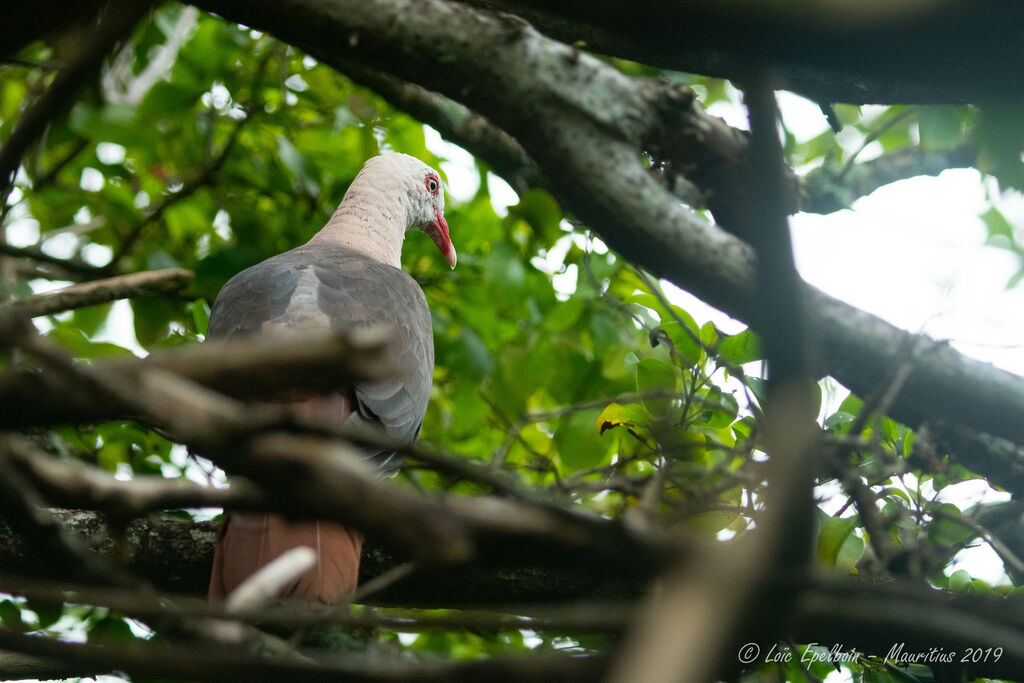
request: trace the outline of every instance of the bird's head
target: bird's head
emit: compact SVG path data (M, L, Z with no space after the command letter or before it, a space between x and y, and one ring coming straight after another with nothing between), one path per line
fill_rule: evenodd
M431 238L452 268L456 265L457 255L450 238L448 225L444 216L444 192L439 174L430 166L411 156L398 153L391 153L372 158L367 162L366 167L377 164L390 166L394 178L399 178L406 201L407 219L407 229L420 229Z

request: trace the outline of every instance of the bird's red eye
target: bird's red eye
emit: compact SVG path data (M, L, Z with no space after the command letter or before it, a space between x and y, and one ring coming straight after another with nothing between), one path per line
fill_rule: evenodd
M433 195L437 194L440 186L437 178L433 176L428 176L425 181L425 185L429 192Z

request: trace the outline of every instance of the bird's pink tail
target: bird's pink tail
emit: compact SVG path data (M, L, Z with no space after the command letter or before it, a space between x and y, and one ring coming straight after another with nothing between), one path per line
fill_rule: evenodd
M209 589L209 600L221 601L257 570L292 548L306 546L317 552L318 563L281 591L281 597L328 604L343 602L349 598L357 586L362 539L360 534L334 522L289 522L278 515L259 513L234 513L226 517L218 534Z
M216 541L213 567L208 593L210 601L221 601L251 575L287 551L300 546L309 547L317 553L318 563L281 591L280 597L332 604L346 601L356 589L363 536L335 522L315 521L289 522L279 515L260 513L226 513ZM317 419L342 424L351 413L350 402L346 397L336 394L309 399L289 401L296 413L309 419Z

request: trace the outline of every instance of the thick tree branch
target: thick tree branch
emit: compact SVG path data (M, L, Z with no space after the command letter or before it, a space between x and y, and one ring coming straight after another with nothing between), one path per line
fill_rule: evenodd
M387 330L365 330L347 334L328 332L302 335L302 343L287 335L212 342L162 351L143 359L106 361L78 368L82 375L129 387L140 377L157 370L177 375L237 398L267 398L291 392L323 393L363 380L388 376L395 369L387 362L386 349L389 336ZM18 428L131 417L139 407L119 399L105 400L81 383L71 382L65 374L50 372L21 371L8 373L0 382L0 401L7 407L0 415L0 428ZM0 345L5 341L0 328Z
M932 591L897 583L887 586L850 578L803 580L798 588L770 580L763 589L768 600L779 590L797 591L791 623L792 635L798 642L838 643L883 657L895 643L905 642L909 651L940 647L962 651L964 647L1005 647L1004 658L972 669L973 675L1012 679L1024 666L1023 621L1007 600ZM437 572L417 571L372 597L372 603L403 606L500 608L512 613L532 614L538 605L579 600L634 598L646 589L647 577L621 575L602 579L558 568L519 570L474 566ZM129 547L119 553L133 572L146 574L161 591L193 595L205 594L216 524L153 519L130 524L125 535ZM0 572L52 577L54 568L28 556L25 543L0 524ZM55 511L65 525L102 553L111 554L118 552L101 519L94 513ZM364 552L361 582L366 582L397 565L397 561L372 543ZM144 617L153 618L152 610L188 604L186 599L148 600L138 594L124 595ZM622 612L613 612L597 622L601 630L621 628ZM80 601L104 603L112 593L94 590L82 594ZM0 579L0 590L17 594L18 578ZM290 618L285 614L282 623L309 624L309 617ZM562 618L558 609L546 613L542 608L536 618Z
M24 330L12 340L48 368L47 375L62 378L68 389L94 402L111 403L168 432L231 472L251 477L289 515L310 519L330 519L345 522L427 565L452 565L470 560L521 567L524 555L546 563L626 567L641 573L682 549L678 544L632 534L620 524L567 510L486 498L467 499L451 496L430 501L379 481L358 450L343 442L271 431L292 426L283 409L263 406L250 407L157 367L134 364L143 370L133 376L90 372L71 362L60 350Z
M641 13L629 2L604 2L600 6L581 0L553 4L540 0L460 0L476 6L495 8L523 16L545 33L567 43L583 43L587 49L669 69L746 81L750 63L770 64L779 75L782 86L819 102L878 103L964 103L997 100L1021 91L1024 82L1014 63L1015 38L1010 27L1024 21L1024 8L1013 0L955 0L939 4L916 0L893 3L846 3L809 6L797 0L764 4L755 0L679 2L660 0L645 5Z
M40 494L51 505L100 511L113 518L131 519L156 511L178 508L228 507L266 509L267 503L261 490L243 479L233 480L231 488L223 489L201 486L185 479L168 479L161 476L138 476L129 481L120 480L102 470L74 461L61 461L38 450L24 440L12 436L0 443L12 465L20 469Z
M73 665L56 660L13 652L0 650L0 681L33 679L38 680L62 680L81 677L91 677L112 672L112 668L83 664Z

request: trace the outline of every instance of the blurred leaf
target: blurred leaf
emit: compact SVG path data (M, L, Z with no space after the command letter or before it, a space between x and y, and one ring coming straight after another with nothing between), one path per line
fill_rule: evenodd
M949 589L960 592L970 592L973 584L973 579L967 571L962 569L954 572L949 579Z
M679 389L681 380L678 369L674 366L657 358L649 358L638 361L635 368L637 392L642 395L660 391L671 391ZM642 401L643 407L653 416L657 419L665 419L672 411L672 398L647 398Z
M593 428L598 411L594 410L579 411L562 420L556 434L556 445L561 463L566 472L570 472L598 467L608 464L614 444L612 440L602 439L600 434Z
M952 546L960 543L976 535L967 525L957 521L962 515L961 511L956 505L945 503L932 503L927 508L930 513L934 515L934 520L927 527L928 537L930 541L941 546Z
M22 619L21 609L10 599L0 599L0 623L5 628L17 632L26 630L27 626Z
M818 535L817 550L817 557L820 563L829 567L837 567L841 550L858 525L858 520L854 517L845 518L831 517L825 524Z
M130 350L109 342L95 342L88 339L84 333L78 329L62 325L54 328L46 336L50 338L76 355L87 358L115 356L134 356Z
M320 188L316 181L311 177L305 156L296 149L289 140L282 135L277 135L278 157L293 175L297 183L308 195L315 196L319 194Z
M961 144L963 133L963 119L965 108L950 106L917 106L920 141L922 149L951 149Z
M694 532L708 536L714 536L734 523L740 516L737 512L731 512L714 510L700 513L689 518L686 522L687 527Z
M760 347L760 341L756 334L748 329L735 335L731 335L724 338L718 348L719 355L725 360L734 365L740 366L753 361L762 359L764 357Z
M129 147L154 145L156 130L137 125L135 118L136 110L132 107L125 105L108 105L98 111L79 101L73 106L69 116L69 126L74 132L83 137L98 142L109 142Z
M107 616L93 623L88 632L87 642L92 643L108 643L112 644L129 642L136 639L126 621L122 618L111 616Z
M37 618L34 628L39 630L48 628L58 621L64 613L64 605L60 602L52 602L36 600L30 600L26 602L25 607L34 612Z
M197 333L202 335L206 335L210 319L210 307L205 299L200 298L186 304L186 310L191 313L194 326Z
M519 203L508 208L509 216L521 219L528 223L541 239L544 246L551 246L561 235L560 222L562 218L562 211L557 201L547 191L537 188L532 188L521 197Z
M621 405L617 403L610 403L598 416L595 426L599 434L603 435L606 431L622 426L632 437L649 446L649 435L645 434L645 422L647 418L646 412L639 405L633 404Z
M979 216L987 227L988 237L985 244L1002 247L1004 248L1015 247L1014 229L999 209L993 206Z

